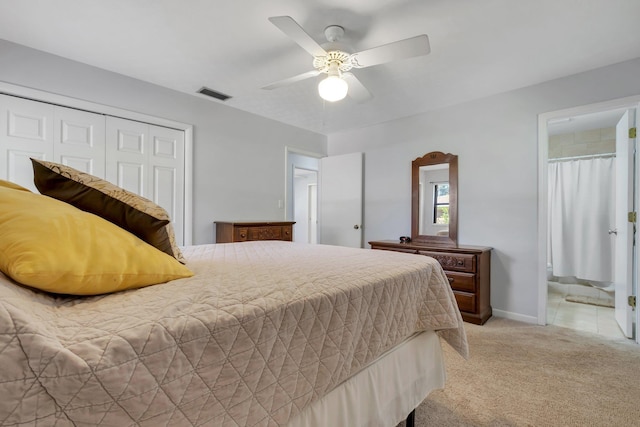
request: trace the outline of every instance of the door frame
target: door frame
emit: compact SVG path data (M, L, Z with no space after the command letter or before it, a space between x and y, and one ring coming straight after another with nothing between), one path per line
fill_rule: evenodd
M319 181L319 170L307 167L302 167L298 166L294 163L292 166L293 170L292 184L292 213L292 221L295 221L294 228L294 241L307 243L311 243L310 238L311 225L310 221L311 209L313 204L309 196L309 187L312 185L317 186ZM296 171L305 171L314 174L315 182L312 184L306 183L304 184L296 182ZM300 191L304 191L307 203L301 208L299 203L296 202ZM302 221L299 222L300 218L298 214L302 208L306 213L306 218ZM307 237L306 241L300 239L300 233L302 228L304 228L304 233ZM316 219L318 215L317 202L317 198L316 196L315 211L315 215ZM319 225L316 220L315 229L316 236Z
M101 114L119 117L130 120L176 129L184 132L185 142L184 187L183 230L184 246L191 245L193 237L193 126L188 124L114 107L57 94L12 84L0 81L0 93L53 104L60 106Z
M538 199L537 203L538 209L538 260L538 312L537 325L546 325L547 309L547 235L548 219L547 215L548 205L548 179L546 167L548 160L548 121L617 109L630 108L637 108L640 103L640 95L603 102L590 104L538 114ZM636 326L635 341L640 343L640 338L637 329L640 322L640 310L636 309ZM638 292L637 282L633 288ZM639 260L635 259L637 266Z
M308 221L308 230L307 230L309 242L313 244L317 244L319 237L319 222L318 218L319 214L319 193L318 189L319 185L319 171L316 171L316 183L307 185L308 204L307 208L308 212L315 212L315 216L309 219L315 219L315 225L312 221ZM311 197L312 189L313 188L315 193L314 196L316 197ZM313 228L314 233L311 232Z
M284 159L285 166L284 213L283 219L287 221L293 221L293 192L294 168L297 167L302 169L315 170L318 174L318 182L320 177L319 165L317 169L311 169L302 165L295 165L290 158L292 154L318 159L328 156L326 154L304 150L289 146L284 146L285 154Z

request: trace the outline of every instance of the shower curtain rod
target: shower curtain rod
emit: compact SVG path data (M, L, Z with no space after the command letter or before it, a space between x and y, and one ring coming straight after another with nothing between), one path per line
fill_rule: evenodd
M599 154L589 155L579 156L567 157L548 159L548 163L560 161L579 160L584 159L601 158L616 157L616 153L607 153L603 154Z

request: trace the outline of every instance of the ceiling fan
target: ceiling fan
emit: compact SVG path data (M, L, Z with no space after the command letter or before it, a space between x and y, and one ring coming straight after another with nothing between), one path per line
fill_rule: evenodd
M349 71L353 68L363 68L412 57L430 54L430 47L427 35L421 35L383 45L355 53L350 53L340 40L344 34L344 28L337 25L327 26L324 32L328 42L322 46L315 41L294 19L288 16L269 17L268 20L294 41L313 56L313 70L267 85L263 89L271 90L326 73L327 77L320 81L318 88L320 96L324 99L331 102L343 99L347 94L353 99L359 102L366 101L372 97L370 91Z

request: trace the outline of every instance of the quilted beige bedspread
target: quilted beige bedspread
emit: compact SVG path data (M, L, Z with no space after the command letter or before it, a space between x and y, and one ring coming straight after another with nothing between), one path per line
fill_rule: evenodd
M0 273L0 425L153 426L266 426L285 425L288 419L416 331L432 329L466 357L467 345L461 317L444 273L437 262L427 257L391 252L283 242L250 242L186 247L183 252L196 276L132 291L97 297L54 297L16 285Z

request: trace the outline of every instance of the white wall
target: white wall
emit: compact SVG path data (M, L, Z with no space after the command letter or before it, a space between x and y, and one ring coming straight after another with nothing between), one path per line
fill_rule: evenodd
M538 287L537 278L537 196L537 116L541 113L640 94L640 58L634 60L470 102L366 128L329 136L329 156L360 151L365 152L365 241L396 238L410 233L411 161L433 150L459 155L459 244L493 246L491 279L492 291L491 300L494 313L535 323L537 316Z
M286 211L278 206L278 200L285 200L285 146L294 147L303 151L326 153L326 137L231 108L222 103L178 92L5 41L0 39L0 81L176 121L194 125L194 203L193 244L210 243L214 241L213 220L284 220Z

